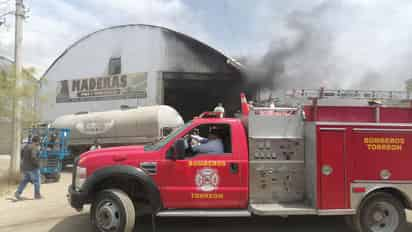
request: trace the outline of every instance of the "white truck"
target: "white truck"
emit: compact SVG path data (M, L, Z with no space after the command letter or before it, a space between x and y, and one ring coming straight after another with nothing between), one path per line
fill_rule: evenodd
M69 147L71 154L65 162L65 164L73 161L73 158L88 150L97 142L100 146L105 147L138 144L146 144L155 142L167 135L175 128L180 126L184 123L182 118L178 112L170 106L162 105L148 106L120 110L116 110L101 112L84 112L58 117L50 126L54 128L67 128L71 130L71 137Z

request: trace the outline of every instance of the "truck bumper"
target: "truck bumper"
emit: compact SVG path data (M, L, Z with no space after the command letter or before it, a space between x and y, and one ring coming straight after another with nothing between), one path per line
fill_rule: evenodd
M78 211L80 211L83 209L83 205L87 203L87 193L82 192L80 191L76 191L72 185L70 185L68 189L68 191L67 198L69 203L72 207Z

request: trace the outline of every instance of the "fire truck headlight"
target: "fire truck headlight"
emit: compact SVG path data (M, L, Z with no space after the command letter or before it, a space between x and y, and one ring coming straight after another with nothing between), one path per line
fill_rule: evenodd
M76 169L75 184L75 189L77 190L81 190L81 188L85 181L87 176L87 169L83 167L79 166L78 165Z

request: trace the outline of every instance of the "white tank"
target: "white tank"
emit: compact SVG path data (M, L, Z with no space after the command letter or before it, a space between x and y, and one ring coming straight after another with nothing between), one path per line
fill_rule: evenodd
M143 144L153 142L158 140L175 128L183 124L184 122L181 116L176 110L169 106L161 105L155 106L148 106L130 109L88 113L80 113L58 117L51 126L57 128L71 128L71 133L70 146L83 145L92 145L96 139L103 147L119 145L138 144Z

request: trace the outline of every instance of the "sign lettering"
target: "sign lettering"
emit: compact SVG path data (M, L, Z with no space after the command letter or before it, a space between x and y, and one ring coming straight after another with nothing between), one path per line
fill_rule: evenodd
M405 138L397 137L363 137L363 142L368 150L371 151L402 151L403 147L404 144L405 146Z
M103 77L95 77L82 79L68 80L64 80L57 83L56 103L88 101L109 100L136 98L145 98L147 95L147 73L135 73L133 74L128 74L114 75Z
M211 160L196 160L194 161L189 161L188 163L189 167L222 167L226 166L226 162L225 161Z
M224 199L224 194L222 193L192 193L191 195L192 199Z

